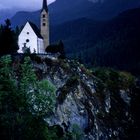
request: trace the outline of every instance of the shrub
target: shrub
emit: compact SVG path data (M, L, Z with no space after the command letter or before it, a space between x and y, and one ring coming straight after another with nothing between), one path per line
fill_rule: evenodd
M76 76L72 76L72 77L68 79L65 85L58 90L59 94L57 98L58 103L62 104L66 98L68 93L73 90L76 85L77 85L78 81L78 77Z

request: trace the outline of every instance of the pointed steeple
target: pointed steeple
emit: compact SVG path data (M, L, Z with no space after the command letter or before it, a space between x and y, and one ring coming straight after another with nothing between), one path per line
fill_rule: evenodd
M42 0L43 3L42 8L40 15L40 28L41 34L43 38L44 45L44 49L46 49L46 48L49 44L49 15L47 3L47 0Z
M43 0L42 10L40 11L46 10L44 11L48 12L47 0Z

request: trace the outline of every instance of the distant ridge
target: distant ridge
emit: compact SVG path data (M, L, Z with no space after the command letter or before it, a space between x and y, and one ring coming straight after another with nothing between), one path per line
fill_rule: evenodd
M11 22L13 27L19 26L23 26L27 21L30 21L34 23L35 24L37 25L35 26L39 26L40 22L39 24L40 20L39 22L40 16L39 18L40 14L39 15L40 11L41 10L33 12L28 12L24 11L18 12L11 18Z
M67 10L67 8L62 9L61 4L65 7L66 6L65 0L56 0L58 1L49 6L50 16L51 14L50 20L51 18L50 25L51 23L50 33L51 43L57 42L61 39L64 43L66 53L68 57L76 58L79 59L89 67L94 66L103 66L112 67L123 70L126 70L140 75L140 57L139 53L140 39L139 32L140 34L140 8L132 8L135 7L139 7L140 0L131 1L133 0L128 0L129 3L126 4L126 0L123 0L123 7L116 3L122 2L118 0L119 1L105 0L112 3L102 9L103 10L109 6L112 8L105 12L113 11L111 9L117 9L113 14L115 16L109 15L110 16L109 20L107 16L105 21L103 16L102 20L100 20L93 17L97 14L91 14L90 11L82 15L82 7L78 15L75 9L72 12L72 7L75 6L77 7L78 3L82 3L78 0L77 0L75 4L70 5L71 9L68 13L63 11L64 9ZM17 25L22 25L23 21L26 22L27 19L29 19L34 23L39 26L39 11L34 12L23 12L17 13L17 15L12 18L12 22L16 23L16 19L18 23ZM102 3L104 4L99 6L103 6L109 3ZM97 10L100 10L98 6L96 5ZM81 0L83 2L87 2L87 0ZM72 16L75 11L76 16ZM98 13L102 15L103 11ZM116 4L117 6L118 7L112 7ZM95 5L90 3L91 6ZM20 15L22 18L19 19ZM58 8L53 8L56 6ZM85 15L88 13L88 16ZM87 8L88 6L84 6Z
M68 57L76 58L79 59L88 66L94 66L92 65L101 66L114 67L122 70L126 70L140 75L140 56L139 54L140 50L139 45L140 47L140 35L139 37L140 29L140 8L135 8L137 9L132 9L125 11L121 13L117 16L107 21L97 21L86 18L82 18L75 20L63 23L62 25L54 26L52 29L52 41L50 42L56 42L61 39L64 43L65 45L65 49Z
M101 2L94 3L88 0L56 0L55 2L49 5L50 21L51 25L56 25L61 24L65 22L70 21L81 18L85 17L86 18L90 18L96 20L106 20L111 18L126 10L127 9L135 8L140 6L140 1L138 0L103 0L105 1L101 3ZM40 10L33 12L17 12L11 19L14 27L18 25L20 26L24 24L29 19L38 26L39 26L39 16Z

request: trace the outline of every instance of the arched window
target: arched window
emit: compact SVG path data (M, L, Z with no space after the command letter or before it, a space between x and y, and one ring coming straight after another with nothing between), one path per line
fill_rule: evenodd
M43 22L43 26L46 26L45 22L44 24Z
M28 39L26 39L27 44L30 40Z

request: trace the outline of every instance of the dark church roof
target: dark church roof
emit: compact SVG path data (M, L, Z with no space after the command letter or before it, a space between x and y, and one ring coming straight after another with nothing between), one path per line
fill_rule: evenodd
M47 0L43 0L42 10L40 11L46 10L44 11L48 12Z
M43 40L43 38L40 33L40 31L37 26L33 23L28 21L28 22L34 31L38 38L42 38Z

